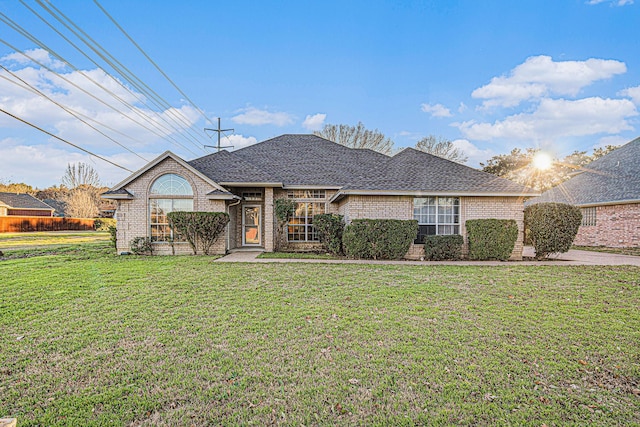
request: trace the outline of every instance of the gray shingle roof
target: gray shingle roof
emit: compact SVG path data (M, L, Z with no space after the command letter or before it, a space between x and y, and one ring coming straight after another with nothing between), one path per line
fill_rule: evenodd
M209 177L216 182L279 182L271 175L259 169L236 154L236 152L231 153L225 150L187 162L193 167Z
M353 181L344 189L353 190L388 190L432 192L456 192L491 193L532 194L534 191L517 183L426 153L410 148L406 148L371 171L370 175Z
M552 202L567 203L577 205L591 205L640 200L640 137L630 142L595 161L585 166L584 171L531 201L529 203Z
M285 186L319 186L358 190L445 192L535 194L533 190L512 182L463 165L412 149L406 149L392 157L367 149L352 149L314 135L300 135L286 134L230 153L223 151L193 160L189 164L216 182L262 182L281 183Z
M129 196L133 197L133 196L130 192L123 188L119 188L121 189L112 190L102 193L102 195L118 195Z
M2 202L6 205L13 209L27 209L50 210L55 210L51 206L28 194L24 193L20 193L0 192L0 202Z

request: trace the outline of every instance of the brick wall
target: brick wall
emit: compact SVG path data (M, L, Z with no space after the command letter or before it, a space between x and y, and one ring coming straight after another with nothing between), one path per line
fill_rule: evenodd
M522 259L524 221L523 206L523 199L514 197L460 197L460 233L465 237L464 254L468 253L466 237L465 220L470 219L490 218L505 219L515 219L518 225L519 233L517 241L510 258L514 260ZM350 221L354 219L413 219L413 197L409 196L347 196L338 205L338 212ZM412 244L405 258L412 259L420 259L423 255L422 245Z
M575 239L573 244L587 246L630 247L636 247L640 246L640 203L632 204L610 205L596 207L596 226L581 226Z
M206 198L206 194L214 190L212 186L171 158L168 158L143 174L124 188L135 197L131 200L119 200L116 215L118 221L117 234L117 252L130 251L130 242L136 237L150 237L149 203L148 194L151 186L156 179L167 173L173 173L181 176L189 182L193 190L194 196L194 211L225 212L226 204L224 200L210 200ZM226 235L221 235L211 248L209 253L222 254L226 252ZM172 249L168 243L154 243L154 251L158 254L172 254ZM175 254L189 254L193 251L188 243L175 243Z

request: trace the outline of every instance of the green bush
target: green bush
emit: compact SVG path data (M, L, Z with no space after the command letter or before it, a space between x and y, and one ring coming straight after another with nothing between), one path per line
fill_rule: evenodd
M344 230L344 223L342 215L332 214L319 214L313 216L313 224L318 233L320 241L324 245L326 250L331 254L338 255L342 253L342 238Z
M198 245L202 248L204 254L208 255L210 248L224 230L230 219L228 214L224 212L185 212L180 211L167 213L169 223L174 232L185 238L192 248L194 254L197 254Z
M96 218L94 221L94 227L96 231L109 231L109 227L116 227L117 222L115 218Z
M133 254L138 255L153 255L153 246L150 238L146 237L135 237L130 243L130 249Z
M108 231L110 235L110 243L113 248L117 248L117 229L115 225L111 225L109 226L108 227Z
M351 258L380 259L401 259L407 252L418 231L417 221L411 220L369 219L355 219L345 230L343 236L343 246L345 254Z
M429 235L425 237L424 246L425 260L435 261L446 260L457 260L461 258L463 244L464 240L462 235Z
M518 235L518 228L515 220L488 219L477 219L475 220L466 220L466 225L469 249L469 258L473 260L508 260L514 248Z
M528 231L528 237L535 250L535 257L538 259L545 258L550 254L567 252L570 248L577 233L582 220L582 215L580 209L571 205L559 203L540 203L532 205L526 207L524 213L525 227Z

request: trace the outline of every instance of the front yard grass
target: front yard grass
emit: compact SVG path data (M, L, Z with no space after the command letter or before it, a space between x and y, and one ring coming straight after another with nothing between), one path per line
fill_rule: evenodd
M639 425L640 415L640 267L503 266L405 266L389 265L214 263L206 256L158 257L114 256L105 244L92 244L27 258L0 260L0 416L17 417L19 425L296 425Z
M0 250L13 249L26 249L36 247L49 247L55 245L62 245L108 241L110 237L109 232L87 231L61 231L59 232L37 232L15 233L0 233Z

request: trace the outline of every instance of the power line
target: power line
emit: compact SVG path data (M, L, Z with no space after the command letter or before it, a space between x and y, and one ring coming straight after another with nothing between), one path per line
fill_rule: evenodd
M202 116L206 120L213 124L213 121L207 117L201 109L190 99L188 95L181 90L177 85L150 57L119 24L100 4L98 0L94 0L94 2L102 11L113 23L131 42L145 57L173 86Z
M90 155L95 157L108 163L119 168L127 171L133 174L133 171L127 168L83 148L49 132L23 119L12 114L1 108L0 107L0 112L1 112L29 126L38 130L71 146Z
M156 103L158 107L167 109L167 114L181 120L185 125L189 125L190 127L182 126L189 131L191 126L184 115L179 115L174 111L172 106L123 64L112 55L88 34L61 11L52 4L47 5L41 0L36 0L37 3L59 22L63 25L77 37L95 53L123 77L139 90L147 95L151 99L163 105L162 107ZM195 142L190 141L199 149L202 149L200 141Z
M94 126L90 124L72 111L63 105L59 103L47 95L31 85L20 77L11 71L1 64L0 63L0 67L27 86L33 92L45 98L71 115L83 123L124 149L133 154L145 162L149 161L122 144L117 141ZM6 80L11 82L17 84L16 82L6 79ZM5 77L0 75L3 79Z
M161 137L167 137L173 131L180 133L180 130L170 123L167 119L171 119L179 126L188 132L184 135L194 139L196 147L200 148L199 141L190 134L191 128L172 118L176 116L171 107L164 99L164 105L160 105L151 95L149 97L156 107L168 109L169 116L165 118L151 107L146 102L139 94L134 92L116 79L111 79L126 91L133 95L136 99L149 108L149 111L156 115L160 120L168 125L171 129L161 126L161 124L153 121L146 115L141 114L133 105L126 101L73 65L52 49L0 12L0 19L26 38L48 51L65 64L99 87L128 108L137 115L147 122L155 126L161 127L167 135L163 135L155 134ZM99 64L55 27L28 5L24 0L20 0L23 5L36 16L85 57L100 69L102 69L101 65ZM91 46L76 32L67 25L50 10L43 6L51 15L61 23L70 31L91 48ZM113 67L112 63L98 52L92 48L102 59ZM135 81L127 80L135 86ZM138 89L144 92L144 89L138 86ZM78 29L77 25L73 24Z
M195 155L197 154L176 140L170 135L163 135L128 116L109 104L65 77L51 68L14 46L0 38L0 42L6 45L18 53L24 56L41 67L46 69L58 77L107 107L118 113L123 115L128 119L162 138L166 138L173 141L176 144ZM137 112L140 116L141 113Z

